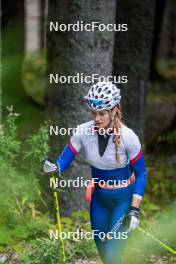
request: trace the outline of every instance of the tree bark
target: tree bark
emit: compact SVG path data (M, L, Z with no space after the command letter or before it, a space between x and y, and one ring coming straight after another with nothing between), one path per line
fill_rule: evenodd
M163 25L164 15L166 4L167 0L157 0L156 3L155 13L154 24L154 32L152 48L151 62L150 73L150 80L156 80L161 78L156 69L156 61L158 53L158 49L160 45L161 39L161 33Z
M42 2L41 0L40 7L42 16L41 21L42 25L41 26L41 44L42 48L44 51L45 54L46 52L46 40L47 30L48 14L48 6L49 0L43 0Z
M161 57L167 59L172 59L176 58L176 2L173 0L168 0L166 4L166 6L164 14L163 25L161 30L161 34L160 43L158 50L158 57Z
M144 115L145 91L149 75L149 71L153 33L154 14L155 6L155 1L146 0L144 1L138 0L134 1L128 0L119 0L117 2L116 23L128 23L128 31L124 33L116 33L115 40L114 65L114 75L128 75L128 83L121 85L122 89L122 109L126 124L137 132L137 133L143 143L144 123Z
M3 28L9 24L9 22L13 22L18 19L23 19L24 13L24 1L22 0L11 1L9 0L2 0L1 3L2 19L1 24L2 22L2 28Z
M112 74L112 65L114 37L114 32L72 32L51 32L48 27L47 42L48 59L49 69L49 73L59 73L59 75L75 75L79 72L88 75L95 73L107 76ZM59 126L73 127L80 123L85 122L90 120L90 114L83 102L82 98L85 96L91 84L82 83L74 84L57 84L53 83L48 85L46 98L47 110L51 118L59 120ZM115 0L109 1L103 0L99 1L87 0L58 0L49 2L49 10L48 14L49 20L53 22L58 21L62 24L75 23L82 20L85 23L89 23L92 21L98 21L101 23L115 23ZM70 210L85 208L85 203L83 200L83 194L85 190L74 188L77 190L72 190L72 200L69 196L70 204ZM68 171L72 179L76 176L88 177L88 173L87 166L82 164ZM62 138L57 138L58 141L64 142Z
M27 55L34 52L38 53L40 51L41 47L41 31L41 13L40 0L25 0L25 47L26 55Z

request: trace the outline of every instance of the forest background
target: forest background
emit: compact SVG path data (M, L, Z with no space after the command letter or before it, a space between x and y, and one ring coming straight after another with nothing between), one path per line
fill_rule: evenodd
M128 76L128 82L120 85L122 93L122 109L124 122L138 134L143 145L145 153L148 175L148 184L142 207L142 212L140 225L172 248L176 248L176 239L174 235L176 210L175 196L176 192L176 156L175 152L176 140L176 2L172 0L157 0L153 1L107 0L98 1L88 0L49 0L19 0L15 1L1 0L1 78L0 101L0 250L0 263L60 263L58 252L58 242L49 239L48 231L56 226L51 188L49 188L49 178L42 172L43 160L48 156L55 158L62 150L68 140L68 136L55 136L49 137L49 123L63 127L73 127L92 118L82 100L90 85L86 84L57 84L49 82L49 74L74 75L79 72L89 75L95 73L105 76L111 75L118 76ZM80 229L90 230L88 207L84 199L85 188L58 190L63 226L64 231ZM176 257L149 237L137 230L129 242L128 248L124 258L124 263L176 263ZM88 23L92 21L98 21L104 23L128 24L128 32L50 32L49 27L49 21L58 21L66 24L81 21ZM66 252L68 263L86 263L98 261L97 253L93 241L76 241L66 240ZM77 176L90 179L90 169L84 160L84 156L81 152L69 169L62 177L72 179Z

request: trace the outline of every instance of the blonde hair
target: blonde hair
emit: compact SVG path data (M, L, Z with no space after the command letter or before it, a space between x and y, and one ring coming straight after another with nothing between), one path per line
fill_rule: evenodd
M116 159L119 163L120 161L119 155L118 153L118 149L120 145L121 139L121 117L122 117L121 113L121 109L120 104L119 106L116 113L115 113L113 121L114 122L114 126L115 132L114 130L115 135L114 142L115 140L116 150Z

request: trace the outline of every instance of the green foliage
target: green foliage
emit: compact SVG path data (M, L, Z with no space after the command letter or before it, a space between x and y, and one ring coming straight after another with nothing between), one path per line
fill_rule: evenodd
M156 64L158 72L164 77L168 79L169 78L175 78L176 76L176 64L175 59L160 58L157 62L157 64Z
M26 151L24 151L24 159L29 165L30 171L34 173L36 173L41 170L41 165L44 160L47 156L48 151L49 153L50 148L48 144L49 140L49 136L47 127L45 126L41 126L37 132L32 135L30 135L28 139L26 141Z
M90 221L89 212L87 211L76 211L72 213L71 218L72 219L74 223L74 227L77 228L82 228L88 230L90 230L90 223L89 225Z
M159 137L158 142L162 141L163 143L163 141L167 143L167 144L174 145L176 144L176 131L170 131L165 134Z
M70 230L70 232L73 231L74 224L71 218L66 217L62 217L62 226L65 232L69 232Z
M84 239L85 240L82 240L76 243L75 241L74 246L74 258L92 258L97 256L98 255L96 247L93 240L92 239L88 240Z
M1 224L0 227L0 244L2 245L6 245L12 238L12 234L11 230L8 229L8 228Z
M21 256L20 263L23 264L27 264L31 263L38 264L36 263L57 264L62 263L61 260L60 250L59 245L59 241L57 240L50 240L46 238L37 239L30 242L30 244L26 249ZM97 251L93 241L91 240L82 240L78 242L68 241L69 240L64 240L65 250L66 255L67 263L74 263L75 258L91 258L97 256Z
M33 53L35 54L30 54L26 56L23 63L22 74L22 79L25 90L30 97L36 102L42 105L44 104L44 96L46 81L46 62L45 57L43 53Z
M31 242L30 248L28 248L28 254L23 255L20 261L21 264L62 264L61 260L61 256L59 252L58 242L43 238L41 239L37 239Z
M15 123L15 122L18 115L19 114L13 113L13 108L12 106L8 108L9 110L9 114L3 126L1 126L0 137L0 152L1 162L8 163L11 167L15 160L16 156L18 155L20 151L20 147L21 143L18 139L17 136L17 127Z
M37 243L31 241L29 246L27 250L23 254L22 258L22 262L19 263L51 263L55 264L60 263L58 255L59 253L59 240L50 240L46 238L45 239L41 239L37 239ZM64 239L64 245L66 257L68 263L74 263L74 260L78 258L91 258L97 256L97 251L93 239L88 240L84 239L76 240L72 239ZM65 217L61 218L62 225L62 229L66 232L72 232L77 230L75 229L82 229L87 224L87 229L84 229L84 231L90 231L90 223L87 223L88 214L87 210L86 212L77 211L72 214L71 218ZM52 230L54 230L57 228L53 225ZM81 219L78 218L81 214ZM42 253L45 252L45 254ZM51 225L50 228L51 230Z
M15 122L18 115L13 112L13 107L9 107L9 114L6 120L1 128L0 145L0 152L1 156L0 163L0 212L1 210L0 219L0 223L3 223L10 228L14 228L17 224L24 225L31 219L33 219L40 215L38 209L41 203L41 192L40 188L39 181L34 173L33 167L24 166L24 158L31 157L33 151L33 159L30 160L35 164L39 164L38 167L41 166L41 160L42 156L46 156L49 148L48 145L48 138L46 135L47 133L45 128L41 127L38 132L26 140L26 144L27 148L24 153L25 146L22 146L22 142L18 139L16 123ZM30 161L28 160L25 165L30 164ZM37 149L35 152L35 147Z
M12 249L20 254L20 263L26 264L35 263L50 264L60 263L60 259L58 241L53 241L48 239L48 230L52 227L49 217L41 213L41 188L38 180L40 175L42 161L46 157L49 150L48 142L49 138L47 129L45 125L40 128L37 132L27 138L23 142L18 138L16 122L17 114L12 113L13 108L9 108L10 112L0 131L0 153L1 155L0 164L0 240L1 248L8 244ZM172 210L166 206L175 196L176 187L173 183L175 172L174 166L170 166L165 157L158 157L153 161L147 159L148 169L148 183L147 192L143 199L142 209L141 226L153 234L167 244L174 247L175 241L174 231L175 215L175 206ZM129 243L128 253L125 255L126 263L146 263L147 256L154 254L168 254L165 250L159 246L148 237L136 230ZM86 240L84 239L77 241L65 239L64 242L68 263L74 263L75 258L91 258L97 256L97 251L93 240ZM61 219L64 232L72 232L78 229L85 231L91 231L90 225L89 212L78 211L73 213L70 218L64 217ZM137 254L138 260L132 258Z
M12 234L11 234L14 241L28 241L34 239L38 237L44 237L48 236L48 231L50 227L50 220L48 216L43 215L39 214L39 217L37 214L40 212L35 212L35 218L30 218L25 224L21 225L18 224L13 231Z
M7 165L4 164L1 168L0 177L0 212L1 210L0 222L5 222L9 227L17 224L18 223L24 224L28 219L32 217L32 207L35 208L37 202L39 202L40 193L40 189L38 181L33 175L24 175L19 173L15 171Z
M72 260L78 258L91 258L97 256L97 250L95 246L94 242L92 239L88 240L84 239L81 239L77 241L72 240L70 241L66 241L67 248L69 248L70 249L66 251L67 255L67 259L71 261ZM76 211L74 212L73 212L70 218L62 218L62 224L64 231L73 231L71 232L78 230L78 229L84 232L91 232L90 220L89 213L88 211Z
M146 159L148 164L147 168L148 176L147 191L144 197L143 203L142 204L146 211L150 216L154 213L158 211L162 210L162 206L171 203L169 202L175 198L176 189L176 185L174 184L173 183L175 178L176 168L174 165L174 159L172 165L172 157L168 155L167 156L163 155L163 157L160 153L160 156L151 157L151 154L149 160L149 156L146 155ZM150 213L150 209L151 207L151 211Z

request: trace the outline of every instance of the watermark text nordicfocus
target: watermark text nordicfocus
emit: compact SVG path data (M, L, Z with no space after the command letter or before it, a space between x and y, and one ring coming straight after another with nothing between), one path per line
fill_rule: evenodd
M76 23L71 23L67 24L63 23L59 23L57 20L56 22L50 21L49 24L49 29L52 33L52 31L56 31L67 32L65 31L71 32L69 31L78 32L84 32L82 31L91 32L98 31L102 32L106 31L110 32L114 31L115 32L124 31L124 32L128 30L128 25L126 24L111 24L113 23L105 24L101 23L97 21L93 21L89 23L85 23L81 20L82 21L76 21Z
M52 84L52 83L59 84L57 83L66 84L82 84L87 83L85 84L90 84L98 82L114 82L112 83L117 84L121 83L124 84L128 83L128 76L124 75L120 76L113 76L111 75L107 76L103 76L99 74L95 73L94 74L86 75L83 73L78 73L74 75L64 76L66 75L60 75L57 73L54 74L52 73L49 74L49 83Z
M87 136L93 135L97 132L101 135L111 135L112 133L112 128L110 128L104 129L106 128L90 127L84 128L80 126L78 126L74 128L68 127L69 128L60 127L56 125L55 126L51 125L49 127L49 135L51 136L55 135L56 136L60 136L58 135L64 136L69 135L67 136L74 135L89 135ZM113 135L120 135L120 130L117 129L113 131Z

